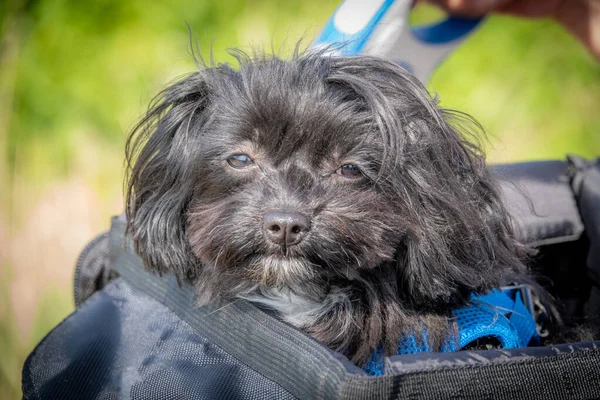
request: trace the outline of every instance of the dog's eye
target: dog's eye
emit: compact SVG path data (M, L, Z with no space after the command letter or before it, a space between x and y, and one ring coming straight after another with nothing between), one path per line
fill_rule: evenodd
M227 163L232 167L236 169L242 169L250 166L254 164L254 162L248 155L244 154L236 154L227 159Z
M344 178L351 179L357 179L361 177L362 177L362 173L358 166L357 166L353 164L344 164L338 170L334 171L339 175L343 176Z

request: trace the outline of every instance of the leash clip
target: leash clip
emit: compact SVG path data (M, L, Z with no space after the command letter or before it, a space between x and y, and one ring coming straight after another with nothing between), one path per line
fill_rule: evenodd
M546 308L542 303L531 285L523 284L519 284L517 285L511 285L500 288L503 292L518 292L520 295L523 303L533 318L536 324L536 333L541 338L546 338L551 334L547 327L548 313Z

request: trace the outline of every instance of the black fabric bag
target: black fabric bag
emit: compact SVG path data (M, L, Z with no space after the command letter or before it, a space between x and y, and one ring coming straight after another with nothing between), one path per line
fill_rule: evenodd
M76 310L42 340L26 361L23 371L23 394L26 399L276 399L298 398L303 399L441 399L446 398L475 399L600 399L600 341L595 341L516 349L406 355L385 358L385 376L371 377L341 355L321 345L312 338L245 301L224 302L194 308L194 289L170 276L159 277L146 271L138 257L126 246L124 218L115 217L109 234L101 235L86 247L77 264L75 282ZM554 283L550 290L565 304L565 318L568 324L600 323L600 160L591 162L571 156L568 162L554 161L494 166L501 183L520 238L540 249L534 266Z

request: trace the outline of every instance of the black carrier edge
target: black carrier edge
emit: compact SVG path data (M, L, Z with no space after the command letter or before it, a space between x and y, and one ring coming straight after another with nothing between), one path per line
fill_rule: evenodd
M82 268L84 268L88 255L93 252L100 243L106 240L109 236L109 232L103 232L90 241L81 252L78 258L76 263L75 268L73 279L74 285L74 300L77 307L81 303L82 297L81 291L82 289L81 280Z

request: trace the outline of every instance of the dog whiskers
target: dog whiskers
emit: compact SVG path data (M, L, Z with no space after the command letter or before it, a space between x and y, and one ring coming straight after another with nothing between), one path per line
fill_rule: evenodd
M228 302L224 305L213 311L207 314L207 316L212 315L216 313L221 311L227 307L228 307L241 300L242 299L235 299L233 300Z

